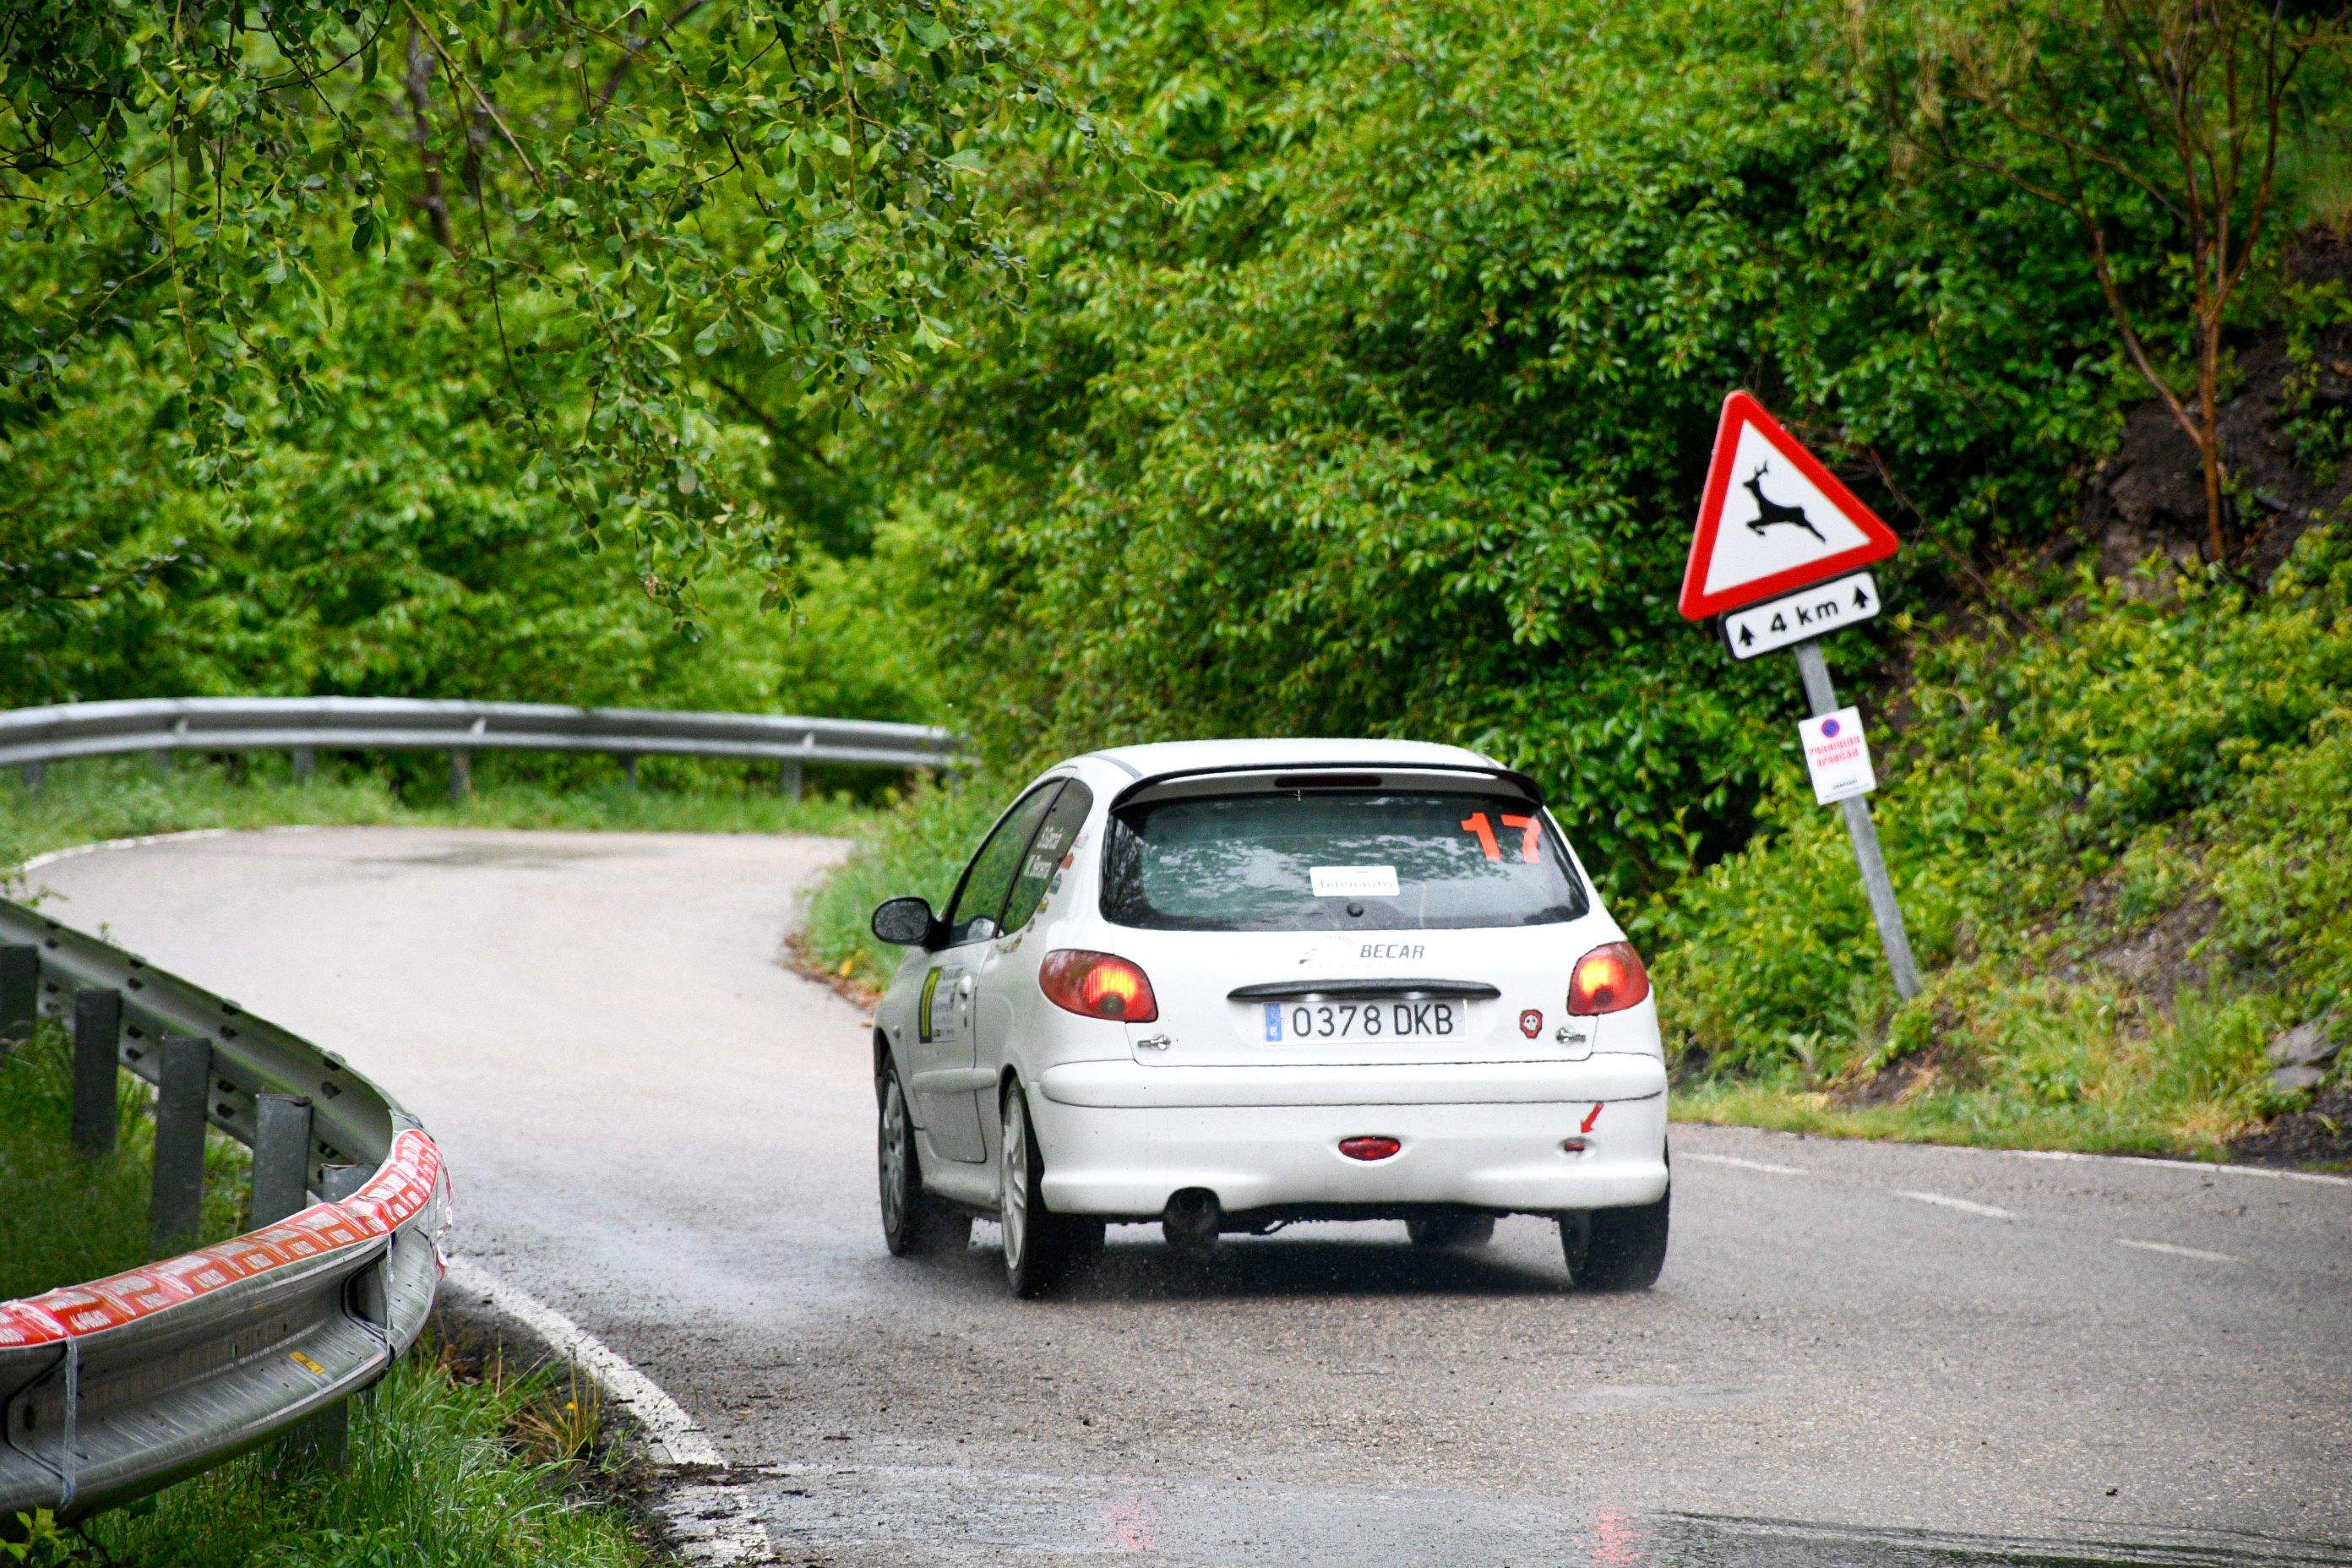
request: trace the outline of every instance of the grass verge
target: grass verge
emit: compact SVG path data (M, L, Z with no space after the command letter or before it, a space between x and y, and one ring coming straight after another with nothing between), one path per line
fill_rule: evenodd
M0 1056L0 1300L8 1300L119 1272L148 1260L152 1131L145 1087L125 1074L119 1078L117 1150L104 1160L84 1162L69 1148L70 1049L66 1031L44 1018L28 1043ZM222 1240L245 1227L247 1157L243 1146L215 1132L207 1141L204 1241Z
M213 1568L228 1563L268 1564L269 1568L632 1568L653 1561L623 1511L593 1486L606 1460L597 1447L595 1409L573 1381L544 1373L517 1376L427 1341L354 1405L348 1468L330 1471L289 1466L268 1447L83 1526L84 1548L101 1560L156 1568Z

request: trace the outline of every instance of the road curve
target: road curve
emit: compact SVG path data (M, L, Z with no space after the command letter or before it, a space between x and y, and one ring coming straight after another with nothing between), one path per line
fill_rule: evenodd
M1171 1276L1151 1232L1117 1229L1104 1267L1055 1301L1009 1300L988 1226L961 1263L924 1266L886 1257L874 1212L866 1030L856 1008L782 967L778 939L836 843L767 837L324 828L181 838L81 855L40 868L54 910L344 1053L424 1115L451 1162L463 1251L598 1334L683 1403L734 1465L740 1504L790 1563L1330 1563L1881 1564L2018 1562L2063 1542L2071 1562L2347 1563L2352 1551L2352 1185L2131 1163L2041 1160L1677 1127L1675 1250L1656 1291L1613 1300L1570 1293L1549 1226L1511 1219L1481 1256L1412 1256L1396 1226L1315 1226L1227 1247L1205 1278Z

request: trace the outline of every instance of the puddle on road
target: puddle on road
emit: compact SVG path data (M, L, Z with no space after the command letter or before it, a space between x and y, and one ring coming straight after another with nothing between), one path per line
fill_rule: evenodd
M526 869L556 869L572 863L627 858L645 853L641 847L623 846L557 846L511 841L481 841L411 853L373 857L376 864L459 868L491 868Z
M2032 1538L1808 1524L1790 1521L1590 1508L1535 1496L1127 1479L920 1466L785 1466L739 1473L731 1495L783 1552L805 1552L837 1568L924 1563L1033 1567L1120 1560L1191 1568L1358 1568L1370 1560L1524 1568L2347 1568L2352 1543L2216 1531L2139 1530L2084 1522L2080 1536Z
M1621 1568L2341 1568L2352 1560L2352 1543L2298 1541L2242 1533L2169 1532L2161 1538L2007 1539L1983 1535L1807 1525L1790 1521L1691 1515L1617 1515L1595 1514L1584 1557L1567 1560Z

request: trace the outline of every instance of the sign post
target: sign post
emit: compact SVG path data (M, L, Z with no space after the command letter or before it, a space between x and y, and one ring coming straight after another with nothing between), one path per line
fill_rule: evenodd
M1866 800L1875 784L1857 712L1839 709L1818 638L1827 633L1875 617L1882 606L1875 580L1864 567L1894 555L1898 542L1889 528L1744 391L1734 391L1725 401L1681 595L1680 613L1695 621L1717 616L1727 651L1742 661L1783 647L1792 648L1811 717L1801 729L1819 801L1839 804L1897 994L1908 1000L1922 985Z

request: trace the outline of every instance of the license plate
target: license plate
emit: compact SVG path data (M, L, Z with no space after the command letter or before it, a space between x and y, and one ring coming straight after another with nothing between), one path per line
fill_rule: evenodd
M1262 1006L1265 1043L1414 1041L1446 1039L1459 1033L1464 1024L1463 1004L1451 1000L1370 999L1349 1002L1268 1002Z

